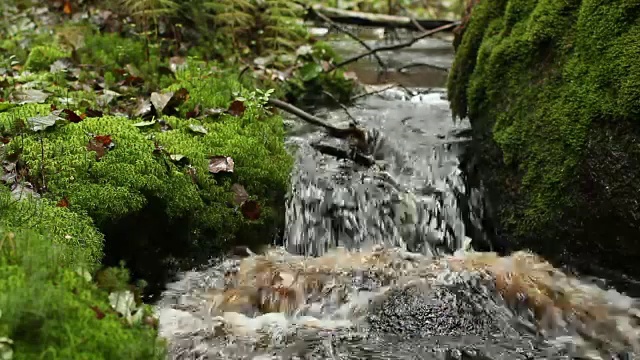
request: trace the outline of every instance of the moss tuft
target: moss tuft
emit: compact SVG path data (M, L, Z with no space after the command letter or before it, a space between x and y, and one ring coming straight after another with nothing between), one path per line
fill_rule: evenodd
M70 54L54 46L48 46L34 46L31 50L25 63L24 66L26 70L37 71L48 70L50 65L54 63L55 61L66 57Z

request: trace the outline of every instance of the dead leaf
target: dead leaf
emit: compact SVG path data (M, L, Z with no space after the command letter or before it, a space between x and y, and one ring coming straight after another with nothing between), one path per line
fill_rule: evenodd
M66 0L64 1L63 12L64 14L71 15L72 13L72 7L70 1L71 0Z
M105 147L107 148L111 146L113 143L110 135L98 135L94 137L95 140L99 142Z
M189 91L185 88L181 88L175 92L161 93L155 92L151 94L150 100L157 114L163 114L169 115L175 113L175 108L183 103L188 100L189 96Z
M234 202L239 205L243 203L248 200L249 196L249 195L243 186L239 184L236 183L232 185L231 189L234 194Z
M222 172L232 173L234 170L234 161L231 157L223 156L215 156L210 159L208 168L209 172L214 174Z
M200 104L197 104L193 110L187 112L186 114L186 118L189 119L198 117L200 114Z
M106 153L106 152L114 147L114 144L112 140L110 135L98 135L91 138L87 146L87 151L96 151L96 160L100 160Z
M128 75L122 82L121 81L122 85L131 86L139 86L143 84L144 84L144 79L140 78L142 77L132 75Z
M243 115L246 108L243 101L238 100L234 100L230 105L227 111L230 114L234 116L239 117Z
M9 136L0 136L0 143L4 144L8 144L11 140L11 137Z
M164 112L165 114L169 114L169 112L174 112L175 108L179 106L185 102L189 99L189 91L185 88L180 88L174 93L169 102L166 106Z
M208 132L204 126L203 125L195 124L189 124L188 127L192 132L203 134L207 134Z
M155 120L151 120L149 121L144 121L136 123L133 124L134 127L144 127L151 126L157 123L156 122Z
M102 107L106 107L113 99L121 95L121 94L118 93L114 91L109 90L105 89L107 90L103 90L103 94L99 95L96 100L97 104Z
M157 92L153 92L150 97L150 101L153 106L155 109L157 114L161 114L164 109L171 99L173 95L173 92L166 93L162 94Z
M64 197L55 205L58 207L63 207L67 208L69 205L68 199L65 197Z
M203 114L206 116L214 117L214 118L218 117L224 113L225 113L226 110L221 108L211 108L203 110Z
M255 220L259 219L261 214L261 210L259 204L254 200L250 200L243 202L241 207L241 211L244 217L250 220Z
M39 131L45 130L50 127L54 126L58 120L63 120L56 113L52 113L44 116L37 116L26 119L27 124L31 130L38 132Z
M85 111L85 112L86 117L95 118L99 118L104 116L103 112L101 111L89 108L88 107Z
M138 99L138 101L134 115L135 117L146 118L151 117L155 114L154 107L151 101L150 100L142 99Z
M12 94L13 102L18 104L37 103L44 103L49 96L49 94L37 89L23 89L25 90L20 90Z
M61 111L66 115L66 119L73 123L78 123L82 121L83 119L70 109L65 109Z

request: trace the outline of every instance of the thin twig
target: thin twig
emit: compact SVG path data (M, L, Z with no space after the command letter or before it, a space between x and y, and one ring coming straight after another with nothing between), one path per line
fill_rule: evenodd
M415 67L420 67L422 66L431 68L447 72L449 71L449 69L445 67L439 66L434 64L422 63L411 63L406 65L405 65L396 69L397 72L403 73L408 69Z
M336 69L352 63L357 61L365 57L381 51L391 51L400 49L411 46L420 40L427 37L440 32L447 30L456 26L460 23L459 22L455 22L450 24L444 25L435 29L427 31L413 38L408 41L402 43L379 47L375 48L370 51L366 53L360 54L345 60L335 65L325 72L330 72Z
M360 148L366 148L366 140L367 136L365 131L352 124L346 128L339 128L332 125L315 116L308 113L303 110L298 108L293 105L277 99L269 99L268 104L294 115L311 124L325 128L331 136L342 139L352 138L356 141L356 145Z
M343 109L346 114L351 120L354 125L358 125L358 122L350 113L347 107L332 95L332 94L325 90L323 90L323 92L326 96L330 97L333 101Z
M308 7L309 11L311 11L319 18L325 22L331 27L344 34L348 36L352 39L357 42L367 50L372 51L374 50L364 41L352 32L347 29L342 27L338 25L329 18L312 7ZM386 65L377 53L372 53L372 54L382 69L386 69L387 67Z
M392 88L394 88L398 86L397 84L391 84L390 86L384 87L384 88L369 92L367 92L353 96L350 100L352 102L359 99L364 97L381 93Z

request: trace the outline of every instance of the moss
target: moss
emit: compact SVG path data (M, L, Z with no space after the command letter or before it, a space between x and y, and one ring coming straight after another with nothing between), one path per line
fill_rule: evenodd
M74 251L72 247L51 248L49 239L42 235L28 230L14 232L15 247L10 247L6 241L0 252L0 307L2 314L0 321L0 335L13 339L14 359L163 359L165 355L164 347L157 339L157 332L147 325L139 324L128 325L117 313L110 311L106 293L100 290L77 271L64 262L65 254ZM0 231L0 238L5 238L8 234Z
M474 8L470 22L456 56L449 83L453 111L460 116L469 116L474 127L479 131L490 134L503 155L504 166L510 166L522 175L517 191L518 203L505 206L502 219L521 236L539 232L558 221L569 210L581 202L578 187L580 167L584 160L584 149L589 129L597 122L604 120L614 122L627 121L638 117L640 98L640 67L636 60L640 54L640 45L635 41L640 35L640 5L634 1L611 1L606 4L594 1L510 0L512 1L481 2Z
M80 265L94 268L99 264L103 254L103 236L95 228L91 218L81 213L73 212L64 207L58 207L48 199L38 200L25 199L17 202L12 200L10 191L2 186L0 190L0 224L11 230L26 229L46 235L53 245L69 249L69 251L61 253L61 261L71 267Z
M21 158L30 170L30 178L37 182L43 178L47 188L46 197L55 202L67 197L71 211L88 214L107 235L113 235L112 227L127 223L134 218L151 214L164 225L178 227L180 234L167 230L188 243L185 247L199 247L201 253L207 253L206 249L233 241L241 229L244 234L251 227L263 229L262 239L240 239L247 242L268 242L282 223L281 208L293 159L284 147L284 127L281 118L268 113L257 99L257 95L237 82L236 77L220 71L209 73L198 67L177 74L177 82L167 90L186 87L190 94L189 100L179 109L182 114L199 104L203 108L226 108L234 98L234 93L244 94L246 109L241 117L226 114L216 119L188 120L178 117L166 117L165 121L173 128L169 131L162 131L158 128L140 128L133 125L141 120L110 116L86 119L78 123L59 124L40 135L27 132L17 141L10 142L10 148L21 153ZM234 195L231 189L234 183L242 184L263 209L259 220L247 220L233 201ZM28 104L0 113L0 127L11 129L16 120L50 113L49 106ZM209 158L218 155L231 156L236 167L232 174L211 175L208 170ZM98 160L94 151L86 150L89 143L95 135L109 135L115 145ZM186 156L190 165L174 163L167 154ZM190 124L201 124L209 133L202 135L189 129ZM139 234L140 239L131 239L147 245L149 235ZM156 145L164 147L168 154L156 152ZM174 240L173 248L184 243ZM163 247L159 238L156 247ZM134 250L120 250L128 253Z
M27 59L24 65L25 69L35 71L48 70L50 65L54 63L55 61L68 56L70 54L62 50L55 46L47 45L49 46L34 46L31 50Z

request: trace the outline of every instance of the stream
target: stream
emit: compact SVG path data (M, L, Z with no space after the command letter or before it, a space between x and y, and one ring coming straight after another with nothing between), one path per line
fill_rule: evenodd
M170 341L170 359L622 359L631 359L640 349L640 303L602 283L568 276L534 254L521 251L503 257L491 252L475 252L472 247L488 248L483 229L482 189L467 188L459 159L465 148L468 121L453 122L444 86L454 51L447 40L427 39L409 48L382 57L396 68L421 60L425 65L408 67L407 71L377 75L374 63L359 63L352 69L371 91L385 89L373 95L360 97L350 109L318 110L315 114L331 123L345 127L354 118L360 126L369 129L370 149L377 161L369 168L319 153L314 147L319 144L340 147L345 143L325 136L324 132L294 118L288 119L289 132L288 143L297 156L287 201L285 239L258 254L248 253L214 259L206 270L183 272L178 281L168 285L157 305L161 334ZM354 52L352 43L337 41L335 47L344 52ZM388 87L389 82L400 83L401 87Z

